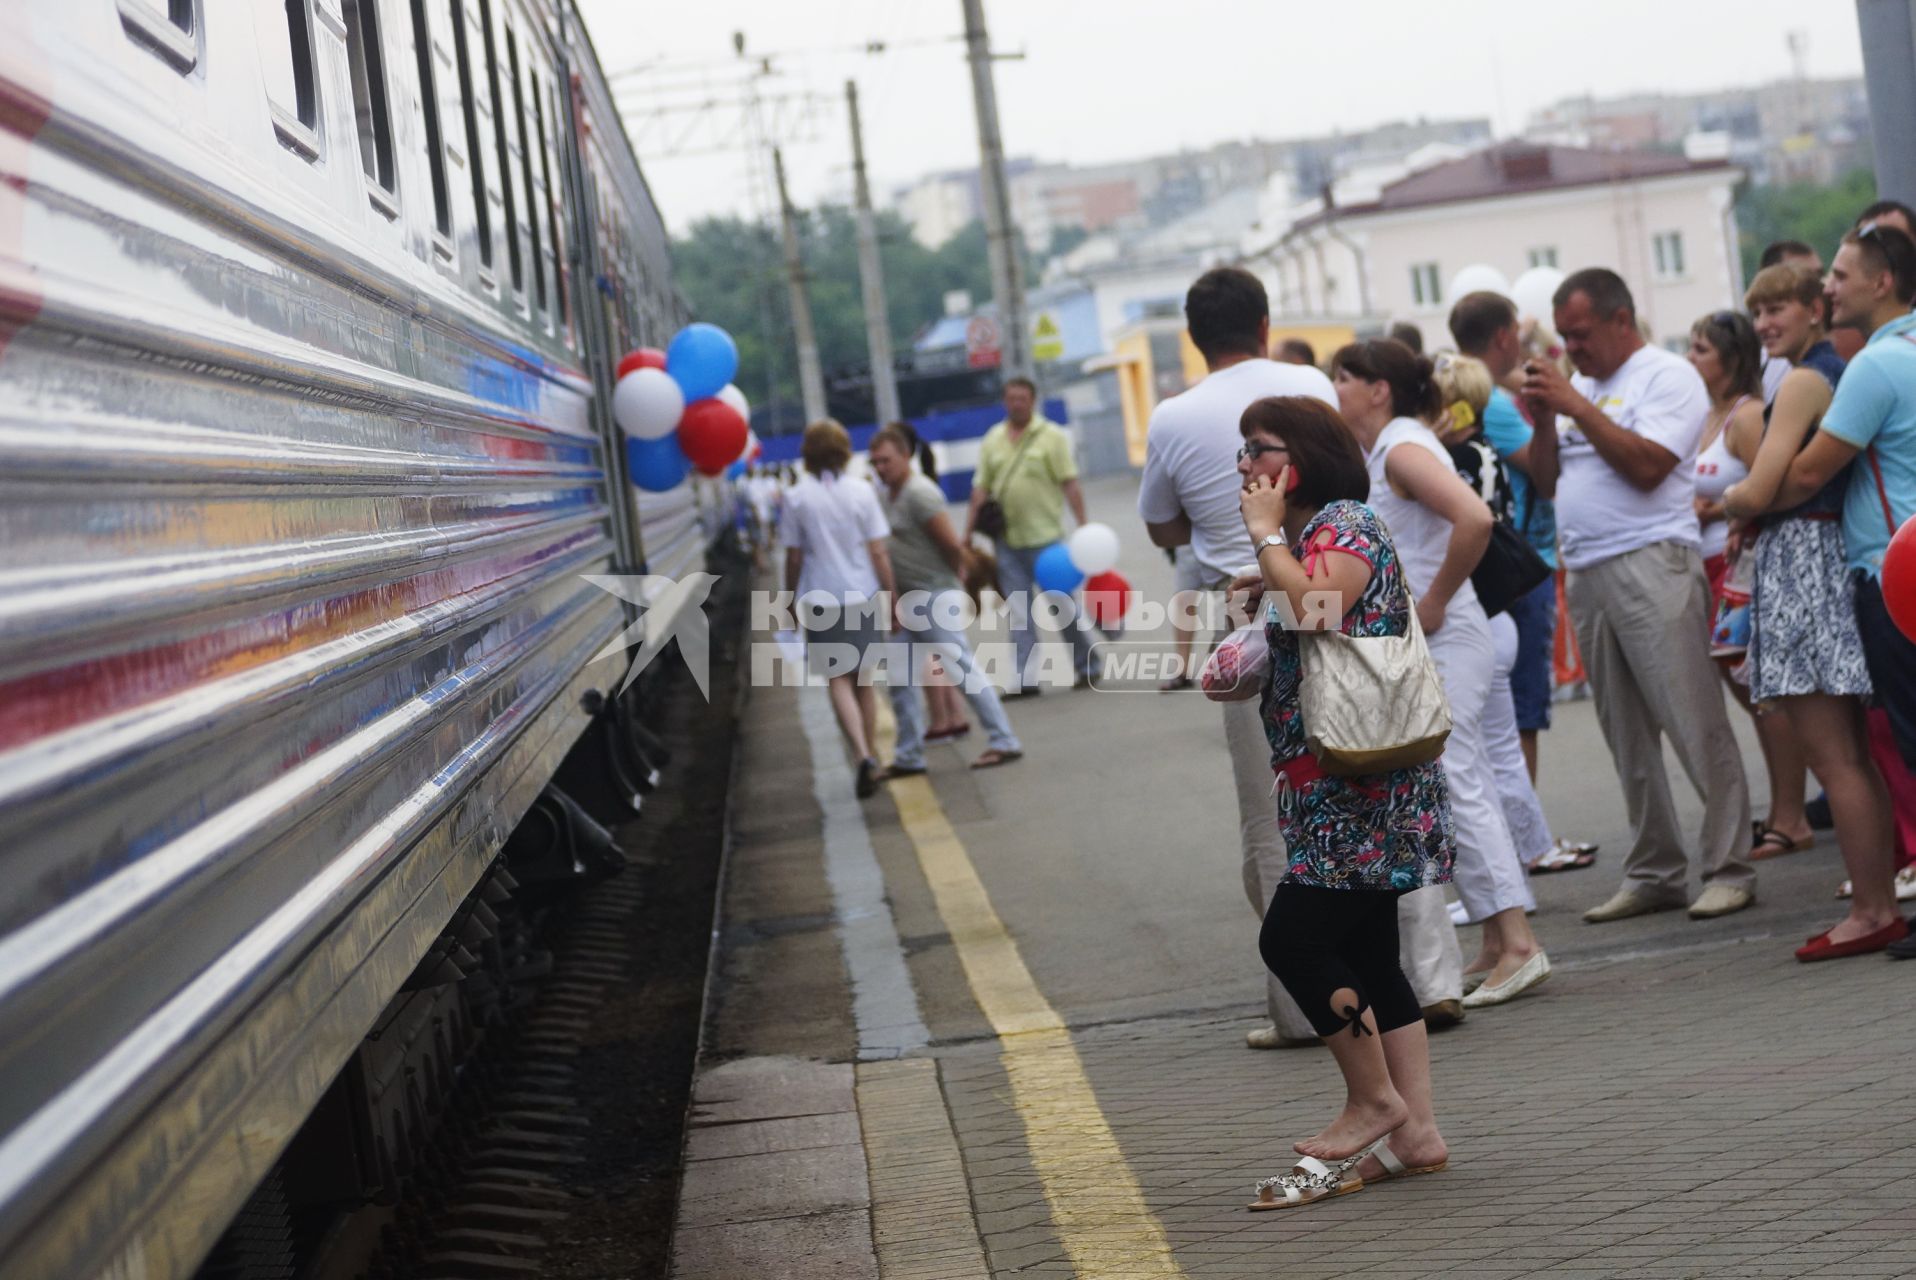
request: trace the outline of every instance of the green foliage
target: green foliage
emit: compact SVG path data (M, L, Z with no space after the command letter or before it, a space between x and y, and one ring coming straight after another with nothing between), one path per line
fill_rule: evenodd
M673 243L674 274L695 315L725 328L739 342L741 364L740 386L756 404L800 398L782 250L775 230L732 217L702 219ZM975 221L934 252L917 243L898 214L886 210L875 217L894 350L903 352L923 329L943 315L943 298L949 290L968 290L977 303L988 301L992 293L983 224ZM866 362L868 355L853 213L842 205L800 212L799 231L809 300L824 370ZM1036 278L1027 257L1027 279Z
M1755 276L1763 247L1779 240L1798 239L1816 248L1826 264L1832 259L1843 234L1851 228L1858 213L1877 198L1876 180L1870 170L1857 168L1832 185L1804 184L1747 187L1739 198L1736 211L1745 280Z

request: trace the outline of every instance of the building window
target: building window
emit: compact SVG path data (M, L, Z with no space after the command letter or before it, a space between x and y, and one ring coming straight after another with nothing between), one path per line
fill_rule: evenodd
M446 163L442 135L433 54L423 0L411 0L414 41L435 211L435 228L440 236L450 237L452 231Z
M1653 252L1654 274L1656 278L1666 280L1682 278L1685 274L1685 263L1682 233L1677 231L1657 233L1653 238Z
M456 62L464 116L467 159L474 201L479 252L482 266L489 269L494 258L489 205L484 177L484 166L473 86L468 33L462 0L452 0L451 10Z
M347 30L348 55L361 162L365 175L387 193L396 191L391 120L377 12L377 0L344 0L343 13Z
M196 0L118 0L122 25L130 36L156 53L180 71L191 71L197 60L197 29Z
M317 128L318 109L308 0L253 0L257 47L275 127L283 142L309 159L318 154Z
M1414 304L1419 307L1437 307L1442 301L1438 263L1415 263L1411 268L1412 295Z
M1544 267L1555 268L1559 266L1557 246L1541 246L1531 248L1528 252L1528 265L1532 268Z

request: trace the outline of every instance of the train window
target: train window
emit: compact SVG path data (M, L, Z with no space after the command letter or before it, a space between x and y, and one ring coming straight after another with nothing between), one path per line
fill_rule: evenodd
M348 58L362 167L367 177L389 194L396 190L392 128L377 11L377 0L344 0L343 13L347 30Z
M530 74L542 174L549 202L547 223L552 261L555 312L563 318L566 313L565 284L565 267L559 242L558 189L553 184L544 93L537 72L533 70Z
M468 33L462 0L452 0L451 7L458 76L464 113L467 156L476 214L480 258L483 267L490 268L493 261L493 247L489 206L484 177L483 157L480 147L476 102L473 91Z
M534 287L532 298L534 309L544 310L546 306L544 265L540 247L540 226L527 118L522 91L521 71L516 40L509 26L505 35L520 154L520 170L522 174L529 232L528 241L533 272Z
M317 123L319 118L308 0L253 0L257 46L275 127L283 142L309 159L318 155Z
M501 92L492 11L490 0L478 0L484 40L484 49L495 142L499 166L499 183L504 205L505 227L512 287L517 292L524 292L524 270L517 230L516 200L509 157L507 129Z
M119 0L119 10L123 26L129 35L182 72L192 70L197 61L197 23L196 0Z
M433 54L423 0L411 0L413 33L435 211L435 229L440 236L449 237L452 231L448 184L439 110Z

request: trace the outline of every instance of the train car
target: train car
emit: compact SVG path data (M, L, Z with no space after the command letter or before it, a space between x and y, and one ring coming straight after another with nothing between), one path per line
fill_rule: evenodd
M0 12L0 893L0 1276L191 1276L365 1048L369 1031L390 1024L483 891L497 901L499 851L568 759L621 750L620 662L592 660L632 615L582 574L681 571L699 562L704 537L691 489L635 504L605 407L616 351L665 338L687 318L668 271L665 234L571 0L11 0ZM371 1071L340 1121L374 1151L400 1116Z

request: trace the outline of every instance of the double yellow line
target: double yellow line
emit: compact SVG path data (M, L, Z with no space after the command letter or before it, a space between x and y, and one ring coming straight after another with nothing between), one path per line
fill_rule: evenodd
M1052 1209L1053 1226L1081 1276L1182 1277L1161 1224L1145 1205L1143 1193L1105 1117L1064 1022L1040 992L925 775L893 779L888 786L976 1000L1000 1040L1000 1055L1026 1135L1028 1148ZM881 739L891 739L895 727L881 699Z

